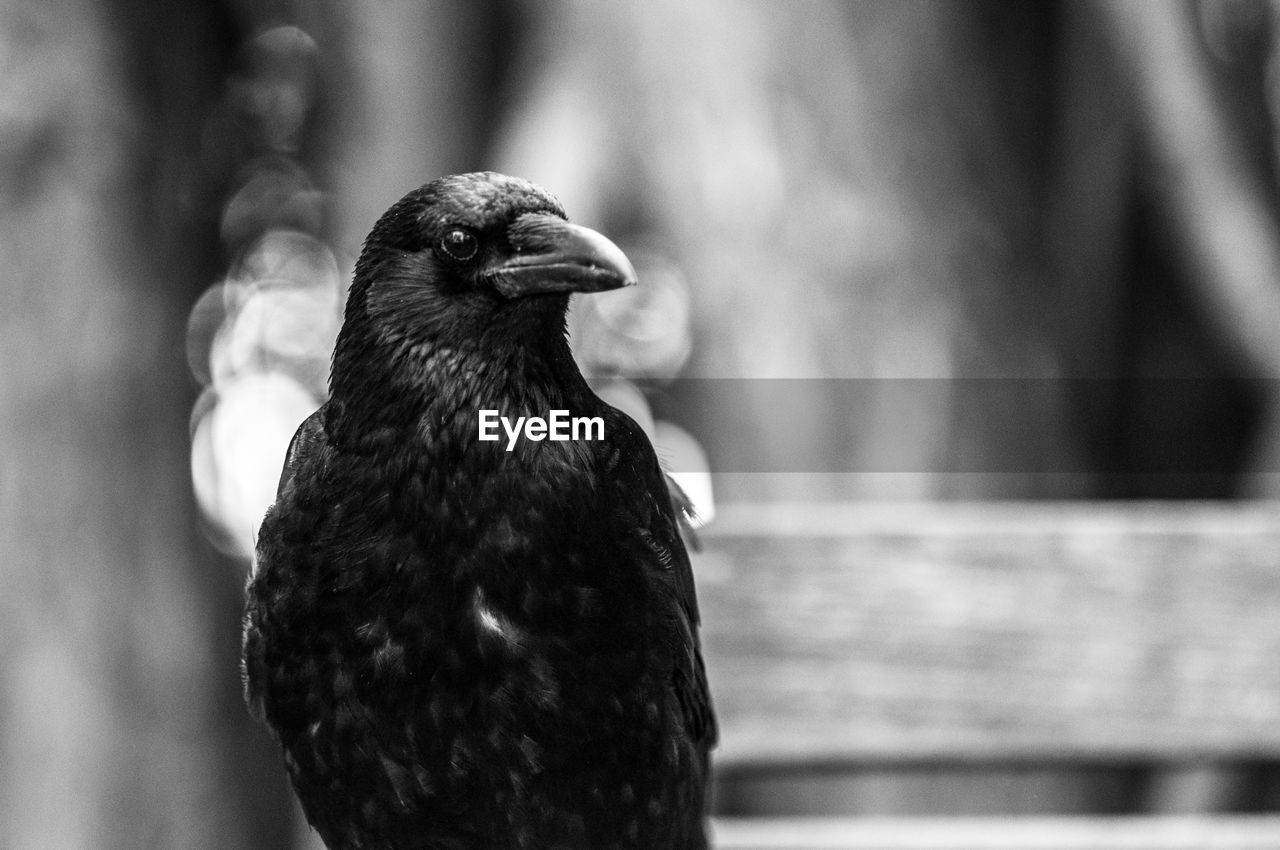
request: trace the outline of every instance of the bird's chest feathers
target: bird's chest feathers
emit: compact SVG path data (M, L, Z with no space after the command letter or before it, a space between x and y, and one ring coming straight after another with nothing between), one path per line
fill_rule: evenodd
M514 423L552 417L551 411L567 410L566 417L594 418L600 403L593 398L578 406L566 397L534 392L521 393L473 378L461 383L473 389L463 396L439 394L401 432L389 435L370 474L374 485L368 499L387 501L391 536L402 540L412 556L386 566L410 605L445 596L482 627L479 636L511 636L515 628L502 626L497 611L513 606L529 608L528 595L541 591L554 598L556 589L599 580L599 571L614 558L617 539L609 488L601 485L598 458L605 443L574 438L571 426L563 426L565 439L530 439L523 433L511 435ZM499 411L510 427L498 426L499 439L482 439L481 410ZM476 603L471 588L489 599ZM594 437L604 436L602 415Z
M340 571L350 575L350 612L386 626L387 634L428 633L427 654L404 665L373 665L379 681L408 677L448 678L453 664L460 670L491 670L500 682L519 681L523 700L557 692L554 671L589 655L624 677L638 662L646 586L641 569L625 553L634 530L620 527L613 488L604 484L603 460L609 456L604 407L577 378L578 391L564 392L565 375L528 373L513 367L485 372L473 371L465 358L437 354L431 363L423 363L422 395L411 416L370 416L363 431L365 452L343 464L348 481L361 483L359 501L379 517L366 526L371 549L344 560ZM499 422L497 440L482 439L481 410L491 410L511 424L551 418L558 409L567 417L601 418L591 438L567 425L568 439L529 439L526 426L513 438ZM355 626L361 635L371 630L362 623Z
M579 392L564 392L560 386L566 378L545 366L521 364L522 368L472 370L466 361L451 362L442 372L450 379L431 392L413 426L411 440L416 448L416 474L446 486L434 495L446 500L456 495L450 491L458 486L468 491L473 508L487 507L490 501L500 497L512 505L542 503L544 507L579 511L589 507L582 502L596 491L596 459L606 438L602 403L586 389L575 369L572 376Z

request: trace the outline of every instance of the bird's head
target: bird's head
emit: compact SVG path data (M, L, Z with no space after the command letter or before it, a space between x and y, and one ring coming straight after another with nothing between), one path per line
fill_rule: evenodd
M349 335L357 329L384 342L455 349L486 346L501 341L510 345L529 345L550 337L563 337L564 317L570 292L596 292L635 284L637 274L621 250L598 232L568 222L562 206L550 193L527 181L490 172L443 177L406 195L382 216L366 239L349 296L344 331Z

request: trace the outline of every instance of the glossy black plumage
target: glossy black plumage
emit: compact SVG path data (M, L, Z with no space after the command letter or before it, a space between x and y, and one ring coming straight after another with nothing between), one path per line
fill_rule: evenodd
M568 225L556 199L526 181L485 172L441 179L406 196L383 216L369 237L357 266L333 363L330 400L301 426L288 452L278 497L260 531L255 572L249 583L244 650L247 698L281 741L290 775L308 818L330 848L704 848L703 796L715 728L697 636L698 616L692 574L666 481L646 436L630 418L600 401L586 386L569 352L563 326L569 290L600 290L634 281L624 257L598 234ZM494 409L511 418L563 410L604 419L604 440L491 442L478 440L477 410Z

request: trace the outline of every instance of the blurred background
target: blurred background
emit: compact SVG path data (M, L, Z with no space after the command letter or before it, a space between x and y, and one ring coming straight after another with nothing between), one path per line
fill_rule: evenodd
M293 847L301 840L276 747L243 709L237 665L242 588L255 526L272 497L289 435L324 398L328 361L354 256L376 216L408 190L440 174L488 168L526 176L560 196L572 219L608 233L635 259L644 287L574 306L574 346L604 393L643 419L711 517L719 505L837 500L1235 499L1274 496L1280 485L1280 253L1278 155L1280 5L1260 0L1177 2L616 2L408 2L400 0L157 3L0 1L0 264L0 847ZM1239 809L1280 809L1277 766L1263 761L1215 786ZM1057 776L1045 791L1085 807L1112 795L1120 770ZM968 792L967 811L1014 805L998 777ZM933 795L916 778L878 795ZM845 809L875 814L876 793Z

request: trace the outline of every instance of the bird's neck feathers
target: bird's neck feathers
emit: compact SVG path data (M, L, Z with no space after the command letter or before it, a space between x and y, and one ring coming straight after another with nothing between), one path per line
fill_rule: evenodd
M368 431L413 428L422 420L442 421L464 417L473 424L480 409L495 409L505 416L545 415L554 407L586 412L600 403L587 386L571 354L564 326L565 296L537 296L546 303L518 304L480 326L467 328L407 328L399 331L361 316L347 316L335 349L331 377L331 407L343 421L338 430Z

